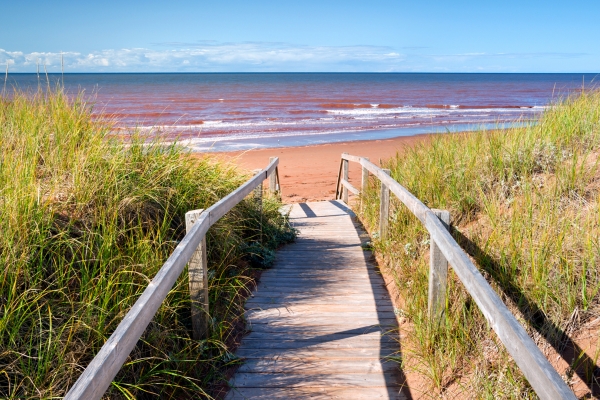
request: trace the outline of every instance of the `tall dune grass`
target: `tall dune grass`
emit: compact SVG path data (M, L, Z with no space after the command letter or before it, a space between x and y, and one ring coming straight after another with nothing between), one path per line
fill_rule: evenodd
M0 398L51 398L63 396L115 328L185 233L184 214L189 210L208 207L243 183L249 177L229 165L191 157L175 145L166 147L134 136L128 146L107 137L108 127L90 119L90 106L79 96L71 97L58 90L53 92L28 94L16 92L0 99L0 369ZM251 201L241 203L213 227L208 234L210 295L212 323L211 337L202 341L192 341L187 273L183 273L107 393L106 398L186 398L208 396L223 378L220 372L237 361L229 351L236 325L240 326L243 312L238 293L251 281L248 272L249 264L268 260L270 252L281 243L293 239L293 232L278 211L279 203L274 199L266 199L261 210Z
M488 280L509 305L537 341L541 336L560 353L578 327L600 312L600 219L598 155L600 150L600 91L592 91L564 99L546 110L537 124L508 130L439 136L384 163L393 177L431 208L448 209L451 214L454 237L470 255ZM375 240L375 249L385 261L385 267L394 277L401 294L407 301L402 311L412 325L411 345L405 361L424 375L434 390L441 394L453 389L468 397L535 397L519 370L490 330L484 318L456 277L451 272L445 316L440 327L432 326L427 318L428 258L429 238L423 226L400 204L395 202L388 240ZM562 374L569 383L575 374L590 386L596 378L598 355L582 352ZM367 206L360 217L371 230L377 228L379 202L377 184L373 183L365 196Z

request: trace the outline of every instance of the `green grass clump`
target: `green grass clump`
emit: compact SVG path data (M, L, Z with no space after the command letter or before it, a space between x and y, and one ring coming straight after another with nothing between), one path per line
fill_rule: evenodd
M600 91L591 91L564 99L547 109L536 124L500 131L440 135L421 145L405 151L383 164L395 179L431 208L450 210L455 239L472 257L484 275L533 336L545 338L556 351L561 351L576 328L600 310L600 242L600 176L598 168L600 145ZM455 275L451 272L445 316L440 326L432 326L426 316L427 305L429 237L425 229L407 209L396 201L393 206L389 239L375 241L375 248L384 260L406 302L404 312L412 325L411 354L405 354L407 365L414 365L439 392L458 387L474 397L535 397L520 372L490 329L482 315ZM573 362L572 371L558 371L569 379L574 370L588 386L594 384L592 371L599 355L585 354ZM377 228L379 204L377 182L364 196L367 204L360 217L372 231Z
M0 368L0 398L51 398L63 396L100 348L185 234L185 212L208 207L235 189L249 177L230 165L191 156L176 145L166 146L134 136L128 145L108 137L109 127L90 118L90 107L80 96L70 97L59 90L29 94L16 92L0 99ZM227 348L234 342L233 334L244 324L240 293L251 280L249 272L251 262L261 264L278 245L293 238L294 233L278 210L280 203L275 199L266 199L260 209L254 201L244 201L219 221L208 233L210 298L212 323L211 337L202 341L192 341L187 272L183 273L152 321L106 395L107 398L188 398L211 395L223 378L220 372L237 361Z

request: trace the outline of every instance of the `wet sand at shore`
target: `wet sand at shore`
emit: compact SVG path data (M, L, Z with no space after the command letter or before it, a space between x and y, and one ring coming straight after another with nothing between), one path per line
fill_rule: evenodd
M353 155L367 157L376 165L380 165L380 160L386 160L407 148L429 140L432 135L416 135L418 136L400 137L392 139L335 143L297 147L273 148L221 153L211 153L210 155L233 162L243 168L248 169L264 168L269 163L269 157L280 157L279 174L281 182L282 200L287 203L291 203L318 200L329 200L335 198L335 189L340 163L340 155L345 152ZM349 169L349 181L360 188L361 166L351 161ZM203 157L204 153L198 153L199 157Z

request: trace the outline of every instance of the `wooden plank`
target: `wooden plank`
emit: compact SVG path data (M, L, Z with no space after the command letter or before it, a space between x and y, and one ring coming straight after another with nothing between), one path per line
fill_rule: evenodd
M378 324L388 326L398 323L395 318L378 318L377 316L357 318L353 321L352 320L353 325L348 325L348 318L346 318L342 315L334 315L332 316L326 316L330 320L326 322L323 321L323 316L303 316L299 317L289 316L285 318L272 318L256 319L249 322L251 327L262 324L268 324L272 326L291 327L312 326L322 324L342 326L348 329L358 326L374 325Z
M314 325L281 325L259 324L249 326L251 332L270 333L286 333L292 336L303 333L312 335L319 334L333 334L341 332L351 331L360 332L362 329L366 333L372 332L375 328L384 332L396 332L393 330L397 328L396 320L386 324L381 322L361 325L357 324L353 326L348 326L347 320L336 320L321 324Z
M349 285L341 284L335 285L331 284L327 285L314 286L309 289L301 284L296 284L293 282L283 282L279 284L259 284L256 290L259 295L261 291L275 291L286 292L292 294L296 292L303 293L308 296L319 296L327 294L339 295L342 294L384 294L388 292L383 285L380 287L367 287L360 285Z
M250 309L245 311L246 318L250 318L254 321L260 321L264 319L282 318L280 319L297 318L299 319L305 316L308 318L336 318L340 316L345 318L368 319L372 318L379 319L384 318L395 319L395 314L391 311L378 311L374 310L364 311L345 311L347 312L325 310L318 308L314 310L297 310L287 307L279 308L273 307L268 309Z
M378 286L376 291L359 290L353 287L343 291L337 291L336 293L324 291L319 288L314 288L309 291L298 290L291 287L277 287L274 285L272 286L260 288L254 292L248 300L249 301L260 298L272 298L279 299L283 305L290 301L297 301L302 299L307 300L312 300L337 298L350 300L350 298L354 298L362 300L367 299L377 299L379 300L384 298L389 299L389 293L385 290L379 290Z
M349 191L356 195L360 195L360 191L351 184L350 183L348 180L344 179L342 179L340 183Z
M439 324L443 316L446 305L446 294L448 267L448 262L441 252L434 240L430 240L430 265L429 276L428 299L428 315L433 320L435 325ZM448 229L450 224L450 215L448 211L444 210L432 210L437 217L441 220Z
M315 379L306 379L306 375L285 374L255 373L237 373L233 381L233 385L238 388L251 387L258 387L262 388L273 387L282 387L286 388L301 387L315 387L315 381L322 387L343 387L347 388L364 387L382 387L396 381L395 371L393 372L384 372L377 374L368 374L362 375L338 373L334 375L326 374L321 374Z
M350 289L364 288L367 291L373 291L373 289L384 289L385 287L379 282L370 285L368 279L357 280L350 277L346 278L346 277L338 279L307 277L300 277L292 280L286 279L277 279L277 278L261 281L258 288L272 288L283 287L287 288L302 287L306 289L308 293L314 290L320 294L322 294L323 289L328 289L334 291Z
M364 167L362 167L361 182L361 192L360 207L362 211L364 208L365 201L364 196L369 185L369 171ZM364 159L369 160L369 157ZM356 162L360 162L360 159L359 161Z
M304 277L306 278L310 277L315 278L328 278L337 279L339 276L339 270L334 268L320 268L316 269L298 268L287 268L285 269L277 270L277 272L272 274L266 274L261 279L261 281L277 279L285 279L287 280ZM356 268L351 270L352 274L351 278L358 281L363 281L371 279L379 279L382 275L374 269L360 268L361 269ZM343 271L347 272L348 270L344 269Z
M379 236L380 240L384 240L387 238L389 218L390 191L388 186L382 181L381 183L380 202L379 232ZM386 169L382 171L389 175L391 170Z
M342 153L341 158L344 160L360 163L361 157L355 156L348 153ZM366 158L367 160L369 159L367 158Z
M247 303L272 302L272 303L279 302L282 304L289 304L289 302L299 303L318 304L322 303L331 304L335 304L336 301L345 303L352 302L378 302L389 301L389 293L382 293L378 295L373 293L365 294L360 296L356 294L337 295L328 294L314 297L299 293L297 295L291 294L287 294L283 291L273 291L275 292L262 291L259 296L254 295L247 300Z
M249 399L258 400L276 400L280 399L291 400L302 400L306 399L317 400L337 400L341 399L348 400L405 400L408 398L395 387L342 388L320 387L305 387L301 388L254 388L232 389L225 399L230 400L245 400Z
M314 245L306 244L299 244L293 248L283 249L279 250L280 257L287 257L288 254L293 254L298 252L307 251L313 253L312 258L319 259L318 255L314 254L314 250L327 250L333 252L347 252L349 256L354 256L363 257L361 243L353 242L355 243L337 243L324 241L321 243L315 243Z
M318 375L328 370L333 371L340 370L347 374L368 374L399 371L399 363L392 361L368 360L357 360L353 359L345 360L313 360L308 362L302 359L286 358L277 360L267 359L247 359L244 363L237 371L243 373L274 373L287 374Z
M286 332L252 332L243 338L244 343L251 343L255 347L266 344L270 347L269 341L297 341L312 342L335 341L367 342L371 341L393 343L397 346L399 338L398 335L387 334L381 329L374 330L371 332L365 333L364 329L361 328L357 329L352 329L325 334L317 334L309 331L305 331L296 333Z
M264 303L260 304L255 303L250 305L246 305L247 310L284 309L288 312L293 313L301 313L312 312L317 309L321 312L323 311L330 312L346 312L350 311L357 312L367 312L371 313L384 312L393 312L394 308L392 304L382 304L378 305L375 301L371 301L369 305L346 305L342 303L334 304L325 304L317 308L316 309L313 304L303 304L300 302L295 302L288 304L281 305Z
M311 307L320 306L329 306L333 307L340 306L348 306L375 307L378 309L387 309L384 307L391 307L388 305L378 305L378 300L381 304L381 300L390 300L385 298L375 300L372 296L368 297L364 296L359 297L355 295L339 296L331 297L323 299L321 296L312 298L288 298L283 301L278 301L280 297L276 296L272 297L264 293L262 297L248 299L245 306L247 308L261 307L265 308L277 304L290 307L293 306L307 306Z
M296 238L295 245L299 247L311 245L318 245L323 242L327 243L332 241L332 236L335 236L335 239L341 244L351 244L360 246L366 244L369 240L357 236L343 235L337 235L335 231L330 232L322 232L321 234L317 235L312 234L299 236ZM354 228L345 227L344 230L352 229Z
M263 305L267 306L280 305L289 307L293 305L304 306L329 305L334 306L347 304L350 305L358 305L365 304L365 306L389 307L389 305L377 305L382 302L389 301L389 297L382 294L380 298L372 295L367 295L359 296L355 294L341 295L337 295L328 297L324 296L312 297L289 296L279 301L280 296L269 294L271 293L264 293L259 297L250 298L246 303L247 308Z
M269 180L269 191L271 194L275 194L278 190L277 179L277 174L275 173L270 173L272 174L268 174ZM272 163L279 159L277 158L279 157L270 157L270 163ZM274 172L278 172L276 168Z
M338 178L336 184L336 193L335 200L338 200L340 197L341 199L341 194L340 187L341 189L340 182L342 178L342 173L344 162L343 157L340 161L340 165L338 174Z
M191 302L191 310L193 338L197 340L205 339L208 335L209 331L209 317L208 277L207 273L208 269L206 241L205 235L200 244L194 253L188 264L189 287ZM188 234L204 210L200 209L187 212L185 215L186 227L186 231Z
M303 358L308 361L322 359L338 359L342 360L353 359L379 359L383 357L392 356L396 350L392 349L366 348L345 348L331 349L315 348L293 349L249 349L241 346L236 352L237 356L243 358L282 359L280 358Z
M343 167L342 178L340 182L341 183L344 181L348 182L349 174L349 163L346 159L343 162ZM346 186L342 185L342 201L347 204L348 204L348 189Z
M362 272L370 272L379 275L379 268L375 265L365 265L354 267L343 267L351 264L343 263L341 267L340 264L320 262L308 260L299 260L297 264L287 263L284 265L278 265L279 271L285 272L286 271L304 271L308 272L317 271L330 272L340 271L361 273Z
M308 290L316 290L321 292L323 288L337 289L348 288L361 288L368 291L385 288L383 282L373 282L372 284L370 279L353 279L352 276L345 276L335 279L324 277L320 279L308 276L309 277L300 277L294 280L270 278L261 279L257 286L258 290L266 288L275 288L279 285L286 288L293 287L302 287Z
M297 284L298 283L305 284L309 287L316 285L327 284L336 284L340 283L345 284L354 284L362 286L369 286L370 280L368 275L356 276L358 275L351 274L339 276L339 270L338 272L338 276L331 274L327 275L321 274L318 275L314 274L306 274L302 275L296 274L292 275L288 274L276 275L275 274L267 276L261 279L260 282L264 284L281 282L282 283L290 283L291 279L289 278L293 278L293 283ZM377 286L382 285L378 281Z
M325 351L337 349L367 349L380 350L385 349L388 355L398 350L398 343L390 340L383 340L379 337L372 339L362 336L358 338L354 337L350 339L326 340L303 340L299 339L293 340L249 340L245 339L242 343L245 349L264 350L266 354L269 350L294 350L299 349L319 351Z

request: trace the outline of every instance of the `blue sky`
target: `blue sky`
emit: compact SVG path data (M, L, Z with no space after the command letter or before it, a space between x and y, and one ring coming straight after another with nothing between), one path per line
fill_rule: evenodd
M263 1L183 1L30 1L3 1L0 29L0 66L9 64L9 70L15 72L36 72L36 63L45 64L49 72L60 71L60 58L63 53L66 72L211 72L253 71L468 72L600 72L600 1L448 1L326 1Z

